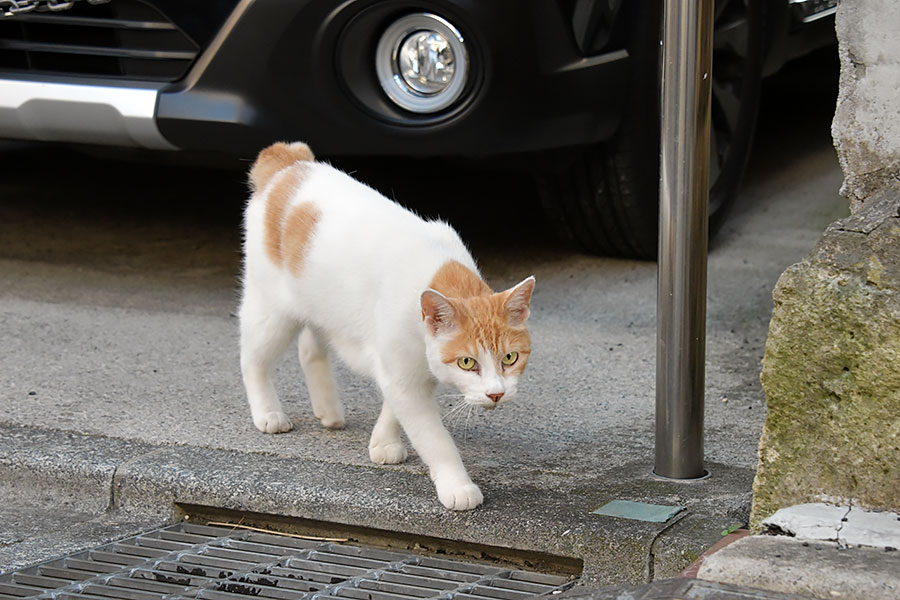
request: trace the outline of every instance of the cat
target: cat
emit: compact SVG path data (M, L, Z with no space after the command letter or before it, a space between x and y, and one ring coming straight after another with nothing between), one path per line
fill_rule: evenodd
M474 260L454 229L442 221L426 221L329 164L317 161L306 143L274 143L259 154L248 175L252 194L245 211L244 272L240 312L240 354L243 379L255 427L266 433L286 432L292 428L271 383L271 370L293 339L298 338L299 356L314 413L325 428L340 429L345 423L344 408L337 394L328 355L334 353L353 370L375 380L384 399L370 439L369 456L375 464L397 464L408 458L400 427L428 468L440 502L451 510L471 510L483 503L483 494L467 473L454 442L444 426L433 392L438 381L456 386L467 404L490 409L514 396L531 351L527 323L535 280L533 276L502 292L494 293L480 276Z

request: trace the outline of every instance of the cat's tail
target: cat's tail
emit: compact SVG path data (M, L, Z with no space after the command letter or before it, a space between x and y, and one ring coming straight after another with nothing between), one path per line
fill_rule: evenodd
M277 142L262 150L250 170L249 179L252 190L256 191L263 188L277 172L299 161L314 161L315 157L308 145L302 142L287 143Z

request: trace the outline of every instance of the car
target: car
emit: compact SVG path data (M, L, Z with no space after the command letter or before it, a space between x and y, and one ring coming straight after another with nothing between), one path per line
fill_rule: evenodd
M661 0L205 0L0 0L0 137L249 157L276 140L304 140L323 156L435 157L502 160L517 165L534 177L547 218L563 238L588 253L654 258L658 221L659 75ZM786 61L835 42L833 16L837 0L716 0L715 5L710 173L710 230L719 228L732 202L751 147L762 78L777 71Z

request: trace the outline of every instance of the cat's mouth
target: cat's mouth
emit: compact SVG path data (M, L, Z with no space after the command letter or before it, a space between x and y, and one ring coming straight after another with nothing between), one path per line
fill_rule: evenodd
M506 397L498 401L486 400L479 399L469 400L467 401L471 405L482 408L487 411L491 411L495 409L499 406L507 403Z

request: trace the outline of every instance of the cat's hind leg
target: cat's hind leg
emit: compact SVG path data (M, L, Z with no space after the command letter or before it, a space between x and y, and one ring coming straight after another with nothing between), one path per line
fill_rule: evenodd
M339 429L344 427L345 421L344 408L338 396L326 346L320 341L314 330L306 326L301 332L298 339L298 347L299 359L306 381L314 414L321 422L324 427L331 429Z
M407 458L408 454L406 447L401 438L401 433L400 425L387 402L384 401L381 412L372 432L369 445L369 453L371 461L377 464L396 464L404 462Z
M271 381L271 372L277 361L284 353L289 343L296 335L299 327L294 319L276 314L264 303L253 299L248 293L243 299L240 311L241 355L241 370L254 425L261 431L267 433L280 433L290 431L293 427L284 411Z

